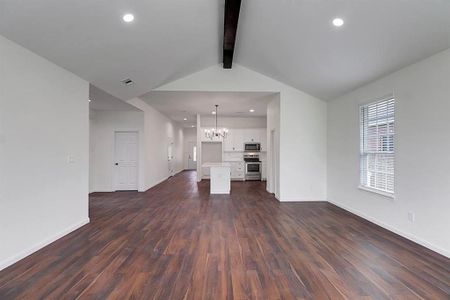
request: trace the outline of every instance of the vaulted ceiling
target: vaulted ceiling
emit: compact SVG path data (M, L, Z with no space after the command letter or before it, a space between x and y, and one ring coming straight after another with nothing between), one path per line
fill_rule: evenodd
M395 70L450 47L450 0L377 0L372 1L348 0L243 0L241 10L234 59L237 63L288 84L325 100L333 98ZM223 16L224 0L137 0L133 1L101 0L90 1L70 0L23 1L11 0L0 0L0 34L65 68L113 95L124 100L145 94L154 88L222 61ZM335 29L330 22L335 17L342 17L345 22L344 26ZM124 23L121 16L128 12L134 13L136 20L132 23ZM136 84L125 87L120 81L130 77Z

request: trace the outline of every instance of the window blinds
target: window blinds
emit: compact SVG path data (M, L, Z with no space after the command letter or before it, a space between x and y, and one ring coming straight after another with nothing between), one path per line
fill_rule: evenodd
M361 140L360 149L360 182L361 186L378 190L389 193L394 193L394 161L395 157L394 153L395 107L395 100L392 96L391 98L361 106L360 111L360 142Z

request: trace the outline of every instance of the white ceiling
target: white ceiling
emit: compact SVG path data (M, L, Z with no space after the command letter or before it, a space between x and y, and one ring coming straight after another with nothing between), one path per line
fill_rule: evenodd
M238 35L236 61L242 65L291 85L325 100L332 99L391 72L450 47L450 0L299 0L243 0ZM345 23L340 29L331 25L331 20L337 16L343 18Z
M156 86L169 82L218 63L223 29L220 25L223 21L222 1L214 0L136 0L132 1L112 0L38 0L32 1L0 0L0 33L8 38L41 55L85 79L100 88L124 100L144 94ZM126 24L122 20L122 15L129 12L135 14L135 22ZM121 80L131 78L136 84L128 87L121 84Z
M117 98L98 88L91 84L90 83L89 90L89 99L91 100L89 103L89 108L94 110L113 111L140 111L140 109Z
M262 117L267 115L267 105L273 98L275 94L263 92L199 92L169 91L152 91L140 97L144 101L170 118L186 127L196 126L196 114L211 116L215 108L215 104L219 104L218 113L218 117ZM248 110L254 109L253 114ZM187 118L186 122L183 118Z
M450 0L314 0L244 0L242 6L236 48L235 59L239 64L284 82L323 99L330 99L411 63L450 47ZM77 0L50 0L32 1L0 0L0 34L47 58L110 93L124 100L141 95L158 86L220 62L223 31L223 0L140 0L130 1L108 0L83 1ZM335 16L341 16L346 22L339 30L331 26L330 21ZM128 12L135 13L135 22L130 24L122 23L121 16ZM120 81L128 77L135 81L134 86L123 86Z

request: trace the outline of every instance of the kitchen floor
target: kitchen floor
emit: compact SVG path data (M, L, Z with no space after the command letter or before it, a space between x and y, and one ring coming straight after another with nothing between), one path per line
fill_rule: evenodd
M209 181L197 183L195 171L185 171L144 193L131 192L97 193L90 196L90 223L10 267L0 272L0 299L257 299L423 299L450 299L450 260L325 202L295 203L280 203L270 194L265 191L265 182L232 182L232 195L209 195Z

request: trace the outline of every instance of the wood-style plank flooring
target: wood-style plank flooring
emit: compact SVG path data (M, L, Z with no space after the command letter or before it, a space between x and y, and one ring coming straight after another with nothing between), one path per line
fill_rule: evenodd
M231 195L209 196L209 182L196 183L194 172L183 172L145 193L125 192L92 194L90 201L90 223L10 267L0 272L0 299L285 299L450 299L450 260L324 202L308 203L280 203L267 193L262 182L233 182Z

